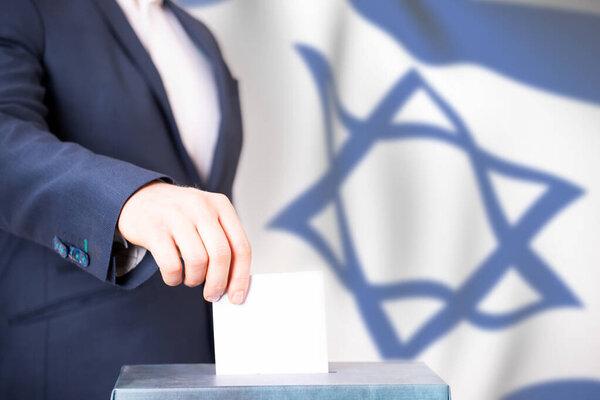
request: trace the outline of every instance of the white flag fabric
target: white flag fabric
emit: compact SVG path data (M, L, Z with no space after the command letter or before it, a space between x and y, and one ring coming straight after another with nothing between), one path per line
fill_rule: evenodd
M532 1L272 0L181 1L213 30L240 85L245 138L234 201L254 246L253 273L320 268L325 274L329 359L335 361L422 359L450 384L455 399L600 399L600 79L600 7L589 2Z

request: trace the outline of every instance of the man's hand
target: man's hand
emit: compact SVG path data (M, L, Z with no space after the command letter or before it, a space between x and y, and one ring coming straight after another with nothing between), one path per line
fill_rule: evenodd
M199 285L206 280L204 288L204 296L207 301L215 302L227 291L230 301L235 304L243 303L248 290L251 255L251 248L249 242L232 205L225 195L158 182L153 182L141 188L125 203L118 221L118 228L123 237L132 243L148 249L152 254L158 265L165 283L171 286L179 285L183 281L186 286L193 287ZM183 268L180 257L184 259L185 277L183 280Z

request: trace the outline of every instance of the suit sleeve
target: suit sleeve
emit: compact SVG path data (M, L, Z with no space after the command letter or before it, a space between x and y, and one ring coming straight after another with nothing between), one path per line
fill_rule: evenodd
M0 0L0 229L55 250L57 238L71 248L86 250L87 266L74 261L74 268L81 268L100 280L130 288L138 286L156 271L156 264L147 258L139 265L135 274L119 281L115 272L115 260L112 253L114 232L122 206L135 191L149 182L159 179L170 181L168 177L156 172L144 169L129 163L96 154L75 143L61 141L47 129L46 116L43 58L44 46L44 33L41 19L34 5L28 0Z

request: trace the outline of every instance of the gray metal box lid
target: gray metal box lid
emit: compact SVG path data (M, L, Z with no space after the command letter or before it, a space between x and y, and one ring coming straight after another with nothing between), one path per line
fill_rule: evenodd
M416 400L450 400L450 387L424 364L419 362L372 362L370 363L330 363L328 374L284 374L262 375L215 375L215 364L132 365L123 367L112 394L112 400L155 399L259 399L263 400L280 399L385 399Z

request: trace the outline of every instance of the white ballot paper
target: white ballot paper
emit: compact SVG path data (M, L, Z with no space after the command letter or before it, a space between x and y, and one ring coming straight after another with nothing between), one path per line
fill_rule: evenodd
M216 374L328 373L328 365L323 275L321 271L261 274L251 276L250 286L246 301L241 305L232 305L226 295L213 305L214 339L215 340Z

